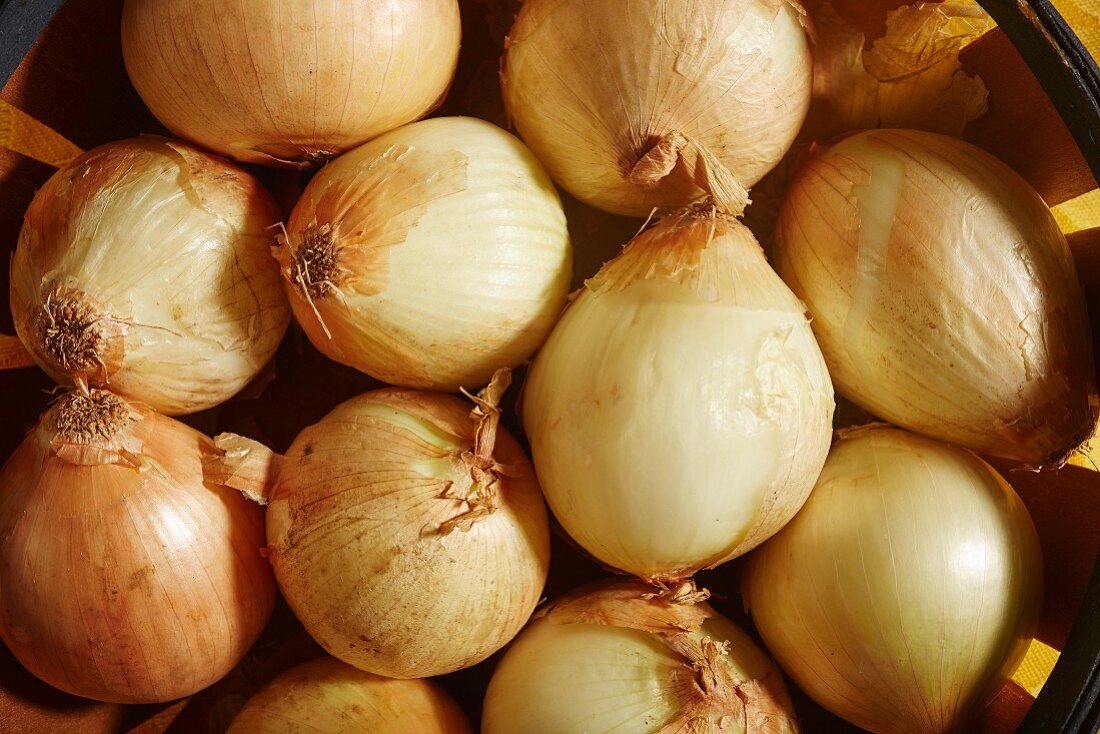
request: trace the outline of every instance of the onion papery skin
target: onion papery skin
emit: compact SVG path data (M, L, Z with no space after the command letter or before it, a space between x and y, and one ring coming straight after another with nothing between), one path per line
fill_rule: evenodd
M1009 678L1024 655L1036 627L1041 606L1042 564L1037 534L1025 507L1004 479L971 452L888 426L855 430L836 443L807 505L785 529L750 556L743 581L747 604L762 639L786 673L818 703L856 725L876 734L961 734L974 731L974 718Z
M348 153L324 168L308 186L289 220L284 245L277 252L294 313L315 346L329 357L393 385L449 391L484 386L497 368L523 363L545 339L564 306L572 274L572 254L565 217L556 190L538 162L517 138L488 123L468 117L429 119L398 129Z
M834 401L829 377L800 303L772 271L748 229L732 218L703 211L670 216L634 239L617 258L606 265L571 304L535 360L524 389L522 416L543 492L561 525L587 552L606 565L652 581L673 581L747 552L782 527L805 501L829 449Z
M237 664L265 626L275 599L275 582L269 565L260 553L264 542L263 509L233 489L203 484L202 458L216 452L208 437L134 403L124 408L120 429L92 428L79 435L60 426L58 417L71 407L75 393L60 399L17 449L0 473L0 636L28 671L62 691L94 699L127 704L162 702L188 696L218 681ZM93 389L94 399L123 405L122 401Z
M11 308L17 332L37 362L58 382L109 386L116 393L169 415L195 412L219 404L241 390L272 357L289 322L290 312L270 250L280 212L260 183L236 166L181 143L151 137L109 143L64 166L38 191L27 212L11 265Z
M511 645L494 672L485 697L482 734L676 734L795 734L799 729L780 671L743 631L704 603L679 603L666 597L654 598L653 589L635 581L576 591L543 608Z
M1086 305L1066 240L1046 205L1022 178L991 155L957 139L915 130L880 130L861 133L808 153L783 206L777 232L776 269L809 309L815 333L838 390L851 401L895 425L987 454L1017 460L1039 467L1059 464L1092 433L1095 424L1093 358Z
M703 199L719 174L728 172L746 190L777 164L793 141L807 113L811 91L812 62L801 5L783 0L526 0L509 35L502 76L505 105L519 133L561 186L583 202L616 214L647 216L653 208L675 209Z
M424 116L442 102L456 70L461 33L458 0L417 0L353 2L346 0L252 0L229 5L220 0L127 0L123 13L122 47L129 78L154 115L175 134L242 162L302 167L319 164L372 138Z
M282 674L253 696L233 721L226 734L283 734L301 732L368 732L372 734L473 734L463 712L451 697L434 684L425 680L394 680L364 672L330 657L324 657L298 666Z
M394 678L426 677L448 673L478 663L508 642L523 626L538 602L549 566L549 531L544 504L532 469L515 440L500 430L491 449L497 480L491 489L488 473L474 480L476 422L470 418L470 405L452 396L398 389L369 392L342 404L317 424L304 430L292 444L271 496L267 524L270 558L283 594L306 629L330 654L360 669Z

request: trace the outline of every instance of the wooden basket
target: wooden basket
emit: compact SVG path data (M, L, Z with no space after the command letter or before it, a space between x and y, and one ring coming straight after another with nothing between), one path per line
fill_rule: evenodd
M54 169L40 158L63 154L65 139L85 150L111 140L164 131L135 94L122 64L119 28L123 0L0 0L0 100L60 134L58 140L34 140L48 147L17 153L0 147L0 259L10 259L28 202ZM1100 173L1100 73L1085 48L1045 0L984 0L982 4L1000 26L963 51L964 69L982 77L989 89L989 111L966 129L966 138L998 155L1028 179L1052 206L1094 189ZM1047 590L1039 639L1063 653L1035 702L1019 687L1006 687L980 724L981 732L1094 733L1100 726L1100 472L1083 461L1052 474L1034 475L1002 461L994 462L1020 493L1033 515L1043 543ZM98 732L221 732L250 694L280 672L321 652L280 602L267 630L245 660L225 679L188 700L170 705L129 707L85 701L56 691L27 673L7 651L0 647L0 731ZM343 400L379 384L320 355L293 329L264 377L229 403L185 420L208 434L229 430L259 438L283 451L295 434ZM445 107L436 114L470 114L505 125L495 74L508 19L520 0L462 0L464 42L459 72ZM0 371L0 461L10 454L44 409L53 385L38 369ZM564 197L578 256L578 272L590 271L635 233L638 221L601 214ZM554 566L546 593L549 597L604 574L557 533L553 544ZM1094 329L1100 334L1100 228L1070 237L1092 311ZM476 720L494 658L441 680ZM739 565L736 561L705 575L702 583L719 593L715 606L748 627L735 591ZM875 36L886 10L905 4L899 0L835 0L833 5ZM805 731L815 734L857 731L796 695ZM286 207L290 205L303 180L295 172L256 171ZM0 309L0 333L14 334L6 296ZM8 272L0 268L0 293L7 294ZM0 142L13 137L0 118Z

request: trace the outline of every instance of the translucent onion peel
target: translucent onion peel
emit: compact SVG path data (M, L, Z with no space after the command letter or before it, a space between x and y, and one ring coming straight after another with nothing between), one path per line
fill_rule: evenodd
M1096 421L1092 352L1084 299L1066 241L1045 203L1018 175L987 153L955 139L924 132L885 130L860 133L811 152L797 175L781 214L777 234L777 270L811 312L815 333L838 389L853 402L897 425L982 452L1041 466L1060 463L1091 433Z
M651 588L635 581L576 591L544 608L513 643L497 667L486 694L482 734L608 734L627 731L636 734L793 734L800 730L780 672L744 632L704 603L653 594Z
M772 271L750 232L733 218L711 212L688 212L670 216L636 238L595 276L572 303L533 363L523 394L523 418L542 488L561 525L583 548L605 564L651 581L674 581L749 551L783 526L802 505L816 478L830 445L833 394L826 368L800 303Z
M40 365L59 382L109 386L114 392L168 414L190 413L216 405L238 392L273 356L291 316L270 251L279 211L260 183L234 165L184 144L156 138L142 138L106 144L64 166L38 191L27 212L11 266L11 308L18 334Z
M392 384L449 391L485 385L498 367L519 365L542 343L563 307L572 272L572 255L565 219L557 193L539 163L517 139L496 127L473 118L435 118L400 128L340 157L315 176L292 213L278 257L295 314L313 343L329 357Z
M811 60L801 5L789 0L707 0L691 3L667 0L529 0L524 3L508 39L502 75L505 103L517 129L557 182L583 202L614 213L645 216L654 208L679 208L709 197L723 210L738 215L748 201L746 190L777 163L792 142L806 114L811 88Z
M549 565L549 531L542 498L531 466L514 439L498 426L497 402L508 382L502 371L475 400L474 410L454 396L395 389L370 392L344 403L317 424L303 431L291 446L271 496L267 518L269 552L282 593L312 636L331 654L360 669L395 678L425 677L447 673L478 663L508 642L525 623L539 599Z
M987 90L981 79L962 73L958 52L995 25L979 4L970 0L951 0L937 3L919 3L895 9L887 15L885 35L868 44L863 33L851 27L827 1L812 12L815 30L813 95L808 118L800 135L802 139L824 140L843 133L876 127L907 127L960 136L967 124L986 111Z
M350 3L346 0L256 0L228 4L220 0L127 0L123 13L122 46L127 70L138 92L156 117L175 133L232 158L253 163L306 166L318 164L372 138L425 115L441 103L456 71L461 30L457 0Z
M869 732L896 734L942 734L973 731L974 718L1010 677L1034 633L1041 605L1042 561L1035 529L1025 507L1004 479L972 453L891 427L871 427L848 432L834 447L807 505L788 526L750 557L744 579L745 596L757 628L784 671L818 703Z
M298 666L282 674L252 697L232 722L226 734L277 734L285 732L367 732L371 734L473 734L464 713L451 697L434 684L425 680L393 680L362 671L330 657L324 657Z
M274 604L275 584L268 562L261 556L264 534L262 509L232 489L204 482L203 458L216 450L208 439L182 424L100 390L67 394L54 404L0 472L0 636L26 669L55 687L80 696L119 703L163 702L190 695L212 684L231 670L259 635Z

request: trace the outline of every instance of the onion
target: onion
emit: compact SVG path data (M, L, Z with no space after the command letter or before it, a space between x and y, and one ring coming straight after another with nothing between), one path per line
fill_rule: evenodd
M881 130L858 134L810 153L792 186L779 221L777 269L813 315L813 328L839 390L855 403L899 426L985 453L1038 465L1058 464L1091 434L1095 422L1092 350L1083 295L1066 241L1045 203L1017 174L987 153L952 138L917 131Z
M804 502L823 464L831 440L832 390L826 369L801 305L770 268L748 229L729 216L692 212L671 216L635 239L587 285L566 312L535 361L524 390L523 417L538 475L548 501L565 530L602 563L652 581L676 580L749 551L783 526Z
M170 701L203 689L231 670L261 632L274 604L275 586L270 568L260 552L264 542L263 511L237 491L203 482L203 458L217 452L209 439L182 424L100 390L69 393L56 402L0 471L0 636L23 665L35 675L63 691L103 701L137 703Z
M18 334L40 365L58 382L109 385L117 393L168 414L189 413L216 405L239 391L273 356L291 316L271 257L272 227L280 217L274 202L258 182L237 167L182 144L155 138L142 138L103 145L60 169L38 192L28 210L11 265L11 307Z
M401 128L348 153L322 170L306 189L288 224L284 247L277 251L294 311L313 343L328 356L392 384L449 391L484 385L498 367L520 364L543 342L564 305L571 276L571 252L565 218L555 189L534 157L517 139L492 125L472 118L435 118Z
M575 592L544 608L509 648L493 675L485 699L482 734L651 734L741 732L756 734L794 734L799 728L779 670L743 631L705 604L679 599L674 595L655 597L650 588L634 581Z
M520 133L557 182L580 200L609 212L643 216L655 208L683 207L709 195L725 210L738 215L747 201L745 190L776 165L793 141L807 113L811 91L811 56L803 28L804 12L795 0L705 0L689 3L672 0L526 0L509 37L502 76L505 104Z
M228 4L220 0L127 0L123 13L122 46L127 70L135 87L154 115L174 133L238 160L277 165L307 165L319 163L380 134L423 116L441 103L455 73L461 30L457 0L402 0L398 2L350 2L346 0L257 0Z
M835 445L808 503L790 524L750 558L744 582L748 605L761 636L784 670L817 702L871 733L932 734L973 731L974 718L1011 675L1024 654L1035 629L1041 605L1042 563L1036 532L1024 505L997 472L970 452L890 427L871 427L849 433Z
M451 672L478 663L508 642L521 628L536 605L549 567L549 531L543 503L531 466L513 438L497 426L499 412L494 405L508 383L502 372L477 399L473 413L454 396L397 389L376 390L345 402L317 424L304 430L290 447L272 494L267 519L269 551L281 591L309 633L332 655L360 669L395 678L427 677Z
M255 695L233 721L227 734L281 734L285 732L368 732L372 734L471 734L472 730L461 709L447 694L429 681L388 679L358 670L330 657L324 657L298 666L282 674Z

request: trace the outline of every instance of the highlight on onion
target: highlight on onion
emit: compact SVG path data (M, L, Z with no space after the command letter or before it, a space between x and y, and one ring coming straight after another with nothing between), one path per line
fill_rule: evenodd
M448 391L485 385L498 367L519 365L543 342L563 308L572 274L571 251L565 217L556 191L537 160L516 138L488 123L471 118L453 117L427 120L400 128L348 153L324 168L310 183L290 218L282 246L277 252L294 312L315 346L331 358L391 384Z
M742 630L704 603L672 594L658 596L640 582L622 582L574 591L542 609L508 649L492 676L484 703L482 734L671 734L675 732L743 732L757 734L795 734L800 729L779 670Z
M448 673L480 662L508 642L526 622L539 599L549 566L549 531L544 505L532 468L515 440L499 424L498 401L509 381L502 371L476 399L472 413L464 401L448 395L399 389L373 391L347 401L298 436L286 456L271 496L267 519L269 552L280 588L299 620L328 653L358 668L393 678L426 677Z
M57 400L0 471L0 637L28 671L57 688L84 697L119 703L163 702L190 695L214 683L234 667L261 632L274 604L275 584L268 562L260 555L264 542L263 510L234 489L204 483L203 460L217 452L209 439L186 426L103 390L72 392Z
M561 526L600 562L650 581L675 581L749 551L783 526L806 500L828 451L834 402L830 379L801 305L772 270L749 230L731 217L711 212L690 211L668 217L634 239L622 253L585 284L537 356L524 387L522 416L541 486Z
M858 405L901 427L992 455L1039 465L1059 464L1090 435L1095 425L1093 361L1085 303L1066 241L1048 208L1024 180L996 158L960 140L925 132L879 129L854 135L833 145L814 149L797 175L781 213L777 234L777 270L810 311L814 331L839 391Z
M368 732L372 734L472 734L472 730L463 712L451 697L434 684L425 680L393 680L362 671L330 657L324 657L295 667L279 676L253 696L233 721L226 734L282 734L286 732Z
M1036 532L1025 507L1004 479L973 453L895 428L874 426L849 432L836 443L806 506L788 526L750 557L744 579L745 598L761 636L785 672L818 703L868 732L899 734L942 734L971 731L975 717L1010 677L1032 638L1041 608L1042 562Z
M246 3L226 3L221 0L127 0L123 11L122 47L129 78L154 115L174 133L232 158L253 163L306 166L318 164L380 134L422 117L441 103L456 71L461 31L457 0L403 0L399 2L352 3L347 0L303 0L290 4L277 0L250 0Z
M796 0L706 0L690 3L668 0L526 0L508 38L502 75L505 106L521 135L558 183L583 202L613 213L644 216L652 210L684 207L710 196L722 210L738 215L748 201L746 190L776 165L791 145L807 113L811 93L812 61L805 30L805 12Z
M11 308L17 332L38 363L58 382L101 386L167 414L190 413L216 405L238 392L273 356L291 316L270 249L280 212L260 183L234 165L177 142L149 137L106 144L64 166L38 191L27 212L11 265Z

